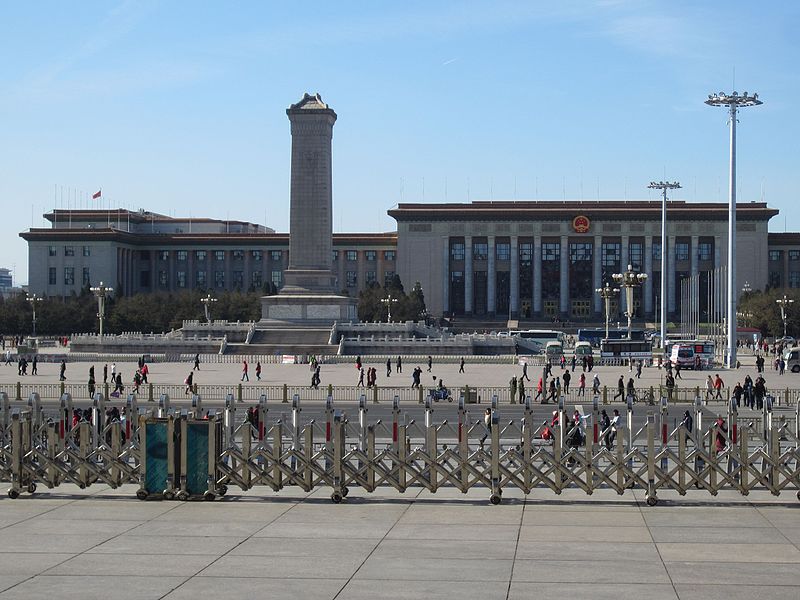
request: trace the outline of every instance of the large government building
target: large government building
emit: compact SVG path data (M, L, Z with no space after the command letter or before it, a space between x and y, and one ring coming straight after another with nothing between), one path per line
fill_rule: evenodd
M661 247L660 201L476 201L469 203L432 204L401 204L387 213L397 221L397 232L337 234L333 235L333 266L341 291L353 296L372 283L384 284L397 274L407 288L418 280L423 288L429 313L487 320L509 318L599 320L604 310L596 290L629 265L648 275L647 283L635 294L634 311L638 316L655 317L660 305L661 252L667 253L667 306L671 317L680 314L680 280L695 273L703 284L712 270L727 266L727 203L668 202L667 249ZM29 243L29 291L48 296L67 296L101 280L125 295L187 289L220 290L280 289L288 262L289 236L262 225L238 221L174 218L141 210L55 210L45 215L53 227L34 229L19 234ZM762 202L740 203L737 209L737 281L755 290L770 287L800 288L800 233L768 233L768 222L779 213ZM616 315L625 310L624 301L612 308Z

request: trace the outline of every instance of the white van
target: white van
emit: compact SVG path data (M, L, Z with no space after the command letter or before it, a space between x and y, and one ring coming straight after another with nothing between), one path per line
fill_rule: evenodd
M786 363L786 370L790 371L793 373L800 373L800 347L795 346L791 348L784 353L784 359Z
M586 341L580 341L576 343L574 349L574 353L576 360L580 361L584 357L588 357L592 356L593 352L592 347L590 342Z
M671 363L682 368L694 368L695 364L695 348L693 343L676 343L671 347L670 359Z
M548 341L545 347L545 355L546 359L558 362L564 354L563 349L561 342L555 341Z

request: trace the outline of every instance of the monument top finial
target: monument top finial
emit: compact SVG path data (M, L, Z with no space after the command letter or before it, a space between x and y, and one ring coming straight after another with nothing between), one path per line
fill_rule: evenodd
M303 113L311 111L328 112L335 115L335 113L322 99L319 93L311 95L312 94L305 93L302 99L298 102L291 105L287 110L287 114L292 114Z

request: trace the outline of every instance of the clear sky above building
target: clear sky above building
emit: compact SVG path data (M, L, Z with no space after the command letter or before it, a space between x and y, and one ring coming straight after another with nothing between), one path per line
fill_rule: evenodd
M340 115L334 130L334 230L339 231L383 231L395 228L385 211L399 202L460 202L475 199L656 199L647 182L667 178L684 184L673 197L690 201L727 201L728 135L725 110L704 105L708 92L758 92L765 105L741 111L738 130L739 202L763 200L782 211L771 223L771 231L800 230L796 193L800 150L795 103L800 91L800 3L658 1L426 2L149 2L7 3L3 10L0 75L0 190L4 247L0 266L15 268L15 283L27 282L27 249L18 232L43 225L42 212L55 206L143 208L168 214L249 220L288 232L290 134L285 109L305 92L318 92ZM102 187L102 200L90 199Z

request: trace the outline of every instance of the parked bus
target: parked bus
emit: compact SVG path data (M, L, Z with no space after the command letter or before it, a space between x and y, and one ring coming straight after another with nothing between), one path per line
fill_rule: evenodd
M601 358L614 358L652 360L652 343L648 340L610 339L605 339L601 341Z
M589 342L592 346L599 347L602 339L622 339L627 338L627 329L610 329L608 333L608 337L606 337L604 328L580 328L577 333L577 340ZM636 340L645 340L645 330L637 329L632 329L631 334L631 339Z
M548 342L554 341L558 342L563 346L566 340L565 333L555 330L522 330L513 333L519 347L522 349L531 351L537 353L542 352L542 350Z
M546 343L545 350L545 358L554 362L559 362L564 353L562 343L558 341L550 341Z
M700 366L703 367L713 364L715 356L715 343L711 340L680 340L676 341L670 340L667 347L667 354L674 365L680 365L681 368L690 368L694 369L699 357Z
M575 346L574 351L574 355L579 362L582 358L592 356L593 352L592 345L589 341L578 341Z

